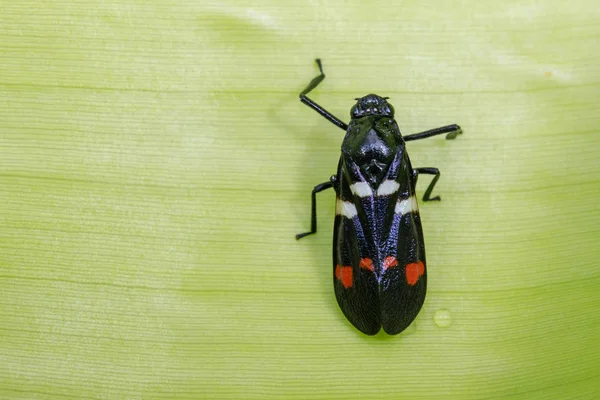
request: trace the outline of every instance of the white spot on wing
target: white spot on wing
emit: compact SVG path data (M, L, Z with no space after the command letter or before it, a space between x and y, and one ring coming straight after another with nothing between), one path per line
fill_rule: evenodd
M405 215L411 212L417 212L418 210L418 206L416 198L412 195L410 198L403 200L397 202L395 208L395 213L398 214Z
M347 218L351 219L357 215L357 211L356 207L353 203L345 201L339 198L337 198L336 203L336 213L337 215L341 215Z
M354 195L355 195L362 198L363 197L373 196L373 192L370 186L367 182L356 182L350 185L350 189Z
M380 196L385 196L394 194L399 188L399 183L394 180L392 180L388 179L381 183L377 190L377 195Z

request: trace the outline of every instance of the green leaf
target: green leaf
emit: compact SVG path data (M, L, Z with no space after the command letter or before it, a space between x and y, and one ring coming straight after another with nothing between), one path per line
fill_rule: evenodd
M486 1L377 3L370 1L295 2L107 1L2 2L0 20L0 397L12 399L123 398L252 399L594 399L600 391L600 245L600 184L599 9L593 1ZM319 233L296 243L294 235L309 228L310 189L334 174L343 133L298 101L297 94L317 73L314 58L322 57L327 77L312 97L344 121L355 97L371 93L389 96L404 134L459 122L465 134L451 142L438 138L408 144L413 165L440 167L439 204L420 204L428 253L429 290L425 306L413 326L402 335L366 337L355 330L338 309L332 289L331 245L333 193L319 194Z

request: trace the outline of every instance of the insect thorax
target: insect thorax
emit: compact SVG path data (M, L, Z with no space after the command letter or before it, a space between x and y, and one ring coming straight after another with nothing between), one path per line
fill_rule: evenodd
M342 153L350 157L358 166L362 175L372 186L377 187L382 182L386 175L387 169L393 160L400 146L404 146L404 142L402 138L396 122L390 117L382 116L370 116L354 119L350 123L346 135L342 144Z

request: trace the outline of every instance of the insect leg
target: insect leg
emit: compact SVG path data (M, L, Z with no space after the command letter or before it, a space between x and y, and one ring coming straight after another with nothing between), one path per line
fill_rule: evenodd
M343 122L316 103L306 96L310 92L314 89L324 80L325 76L323 72L321 61L320 59L316 59L321 74L314 78L304 90L299 95L301 102L307 105L316 111L325 118L329 121L343 130L347 130L348 126Z
M424 174L435 175L432 181L427 188L423 197L423 201L437 201L441 200L440 195L433 198L429 198L434 187L440 176L440 172L438 168L426 167L424 168L417 168L414 170L416 174Z
M329 181L316 185L313 190L311 196L312 203L311 212L311 231L302 233L296 235L296 239L300 239L308 235L316 233L317 229L317 223L316 200L316 194L322 191L333 187L333 181Z
M457 135L462 133L462 130L460 126L456 124L445 126L410 135L403 136L404 142L409 141L422 139L442 134L447 134L446 139L449 140L455 139Z

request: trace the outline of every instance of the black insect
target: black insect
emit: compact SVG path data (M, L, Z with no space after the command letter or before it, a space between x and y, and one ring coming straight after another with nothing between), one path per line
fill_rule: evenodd
M325 79L320 59L316 59L320 72L300 94L300 100L345 132L337 173L328 181L315 186L312 192L311 231L296 235L298 239L317 231L316 193L333 187L336 192L336 212L333 243L333 281L338 304L349 321L364 334L374 335L382 328L390 335L398 334L410 325L419 312L425 300L427 279L424 240L415 192L418 174L435 175L424 194L423 201L441 200L439 196L431 197L431 193L440 176L438 168L412 168L404 143L446 133L446 139L453 139L462 132L458 124L450 125L403 137L394 118L394 109L386 97L370 94L358 99L350 111L351 121L347 125L306 96Z

